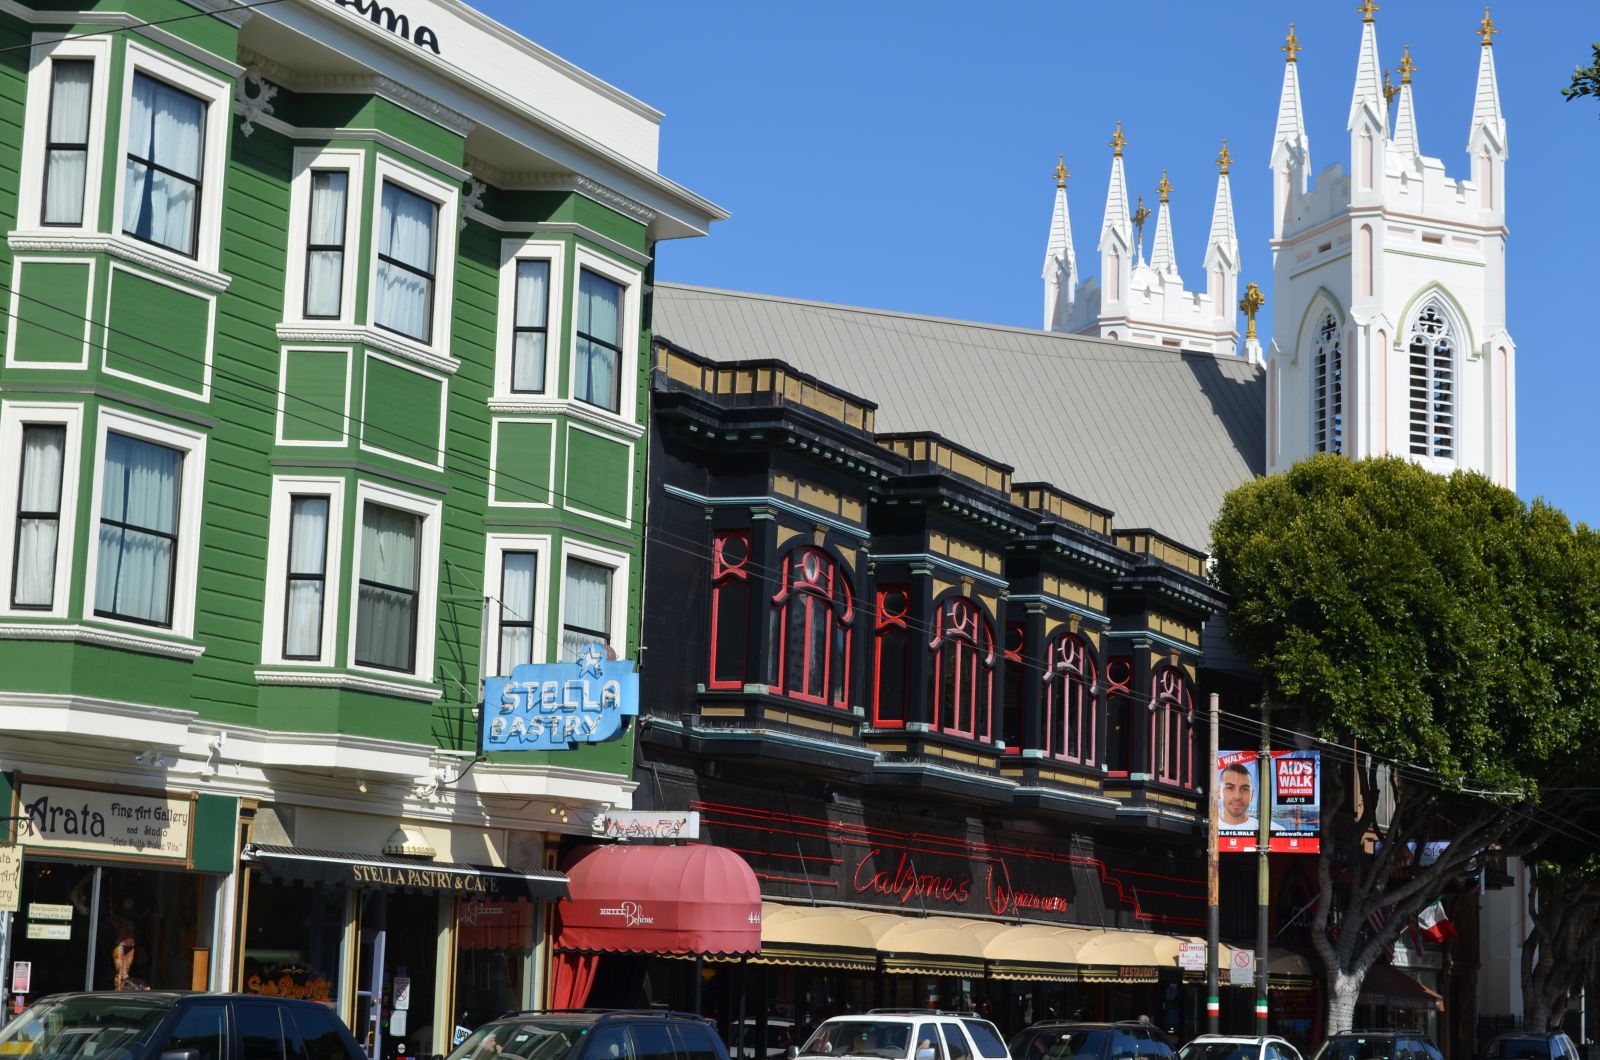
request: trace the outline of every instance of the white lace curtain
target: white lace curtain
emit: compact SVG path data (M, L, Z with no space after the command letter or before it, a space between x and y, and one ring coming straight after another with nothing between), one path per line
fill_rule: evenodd
M501 616L499 662L496 674L507 675L513 666L533 662L533 617L537 555L531 552L507 552L502 555Z
M583 269L579 281L575 398L617 412L619 405L618 378L619 373L622 289L618 284Z
M438 207L429 200L385 181L382 188L378 242L380 257L374 301L374 319L381 326L424 342L431 341L435 235Z
M373 504L366 504L363 514L356 641L356 658L359 663L409 672L413 667L417 616L417 595L420 519L417 515Z
M516 278L512 373L512 389L521 392L543 392L546 386L545 370L550 262L541 260L518 260Z
M283 655L287 658L316 659L321 655L322 624L328 525L329 499L324 496L296 496L291 499Z
M124 228L129 234L191 256L195 253L195 229L201 177L203 101L143 74L135 74L127 123L127 155L124 178Z
M311 179L308 241L306 268L305 316L315 318L337 318L341 313L348 175L345 171L313 171Z
M611 569L598 564L574 558L567 561L564 607L565 616L562 640L563 661L574 660L583 649L595 642L610 644Z
M95 593L95 612L162 626L171 626L171 604L179 510L179 486L183 454L177 450L116 433L108 433L105 451Z
M57 557L62 478L66 432L64 427L29 425L24 428L15 563L13 602L14 606L47 608L52 605Z
M48 225L80 225L83 217L92 89L93 62L88 60L53 60L51 66L51 91L42 221Z

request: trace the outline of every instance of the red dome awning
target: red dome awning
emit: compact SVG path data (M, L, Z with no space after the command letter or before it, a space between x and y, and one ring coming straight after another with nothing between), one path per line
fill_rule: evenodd
M738 955L759 953L761 945L761 894L753 871L738 854L715 845L645 846L594 846L579 854L567 869L570 896L559 901L557 948L576 951Z

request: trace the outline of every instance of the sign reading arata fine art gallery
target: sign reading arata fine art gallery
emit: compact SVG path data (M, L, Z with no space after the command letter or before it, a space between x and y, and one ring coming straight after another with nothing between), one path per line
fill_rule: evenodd
M18 844L26 849L83 852L129 858L187 861L191 853L193 798L156 794L150 795L88 789L24 781L18 788Z

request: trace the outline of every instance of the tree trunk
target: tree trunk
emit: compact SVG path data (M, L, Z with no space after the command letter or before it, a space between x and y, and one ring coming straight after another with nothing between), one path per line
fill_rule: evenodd
M1551 1010L1550 1001L1541 994L1525 999L1524 1024L1524 1030L1533 1033L1540 1033L1546 1030L1550 1024Z
M1331 978L1327 1002L1327 1025L1324 1029L1325 1036L1351 1030L1353 1026L1354 1011L1359 997L1363 977L1338 972Z

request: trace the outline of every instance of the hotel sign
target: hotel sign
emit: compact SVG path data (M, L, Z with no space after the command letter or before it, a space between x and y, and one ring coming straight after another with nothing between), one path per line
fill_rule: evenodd
M17 843L27 850L39 852L87 853L114 859L188 862L191 851L194 797L91 789L25 781L18 786L17 809L18 820Z
M484 751L539 751L568 750L579 744L605 742L621 734L624 719L639 714L638 680L631 661L607 659L604 647L593 643L582 652L576 662L516 665L509 677L487 678L481 728Z

